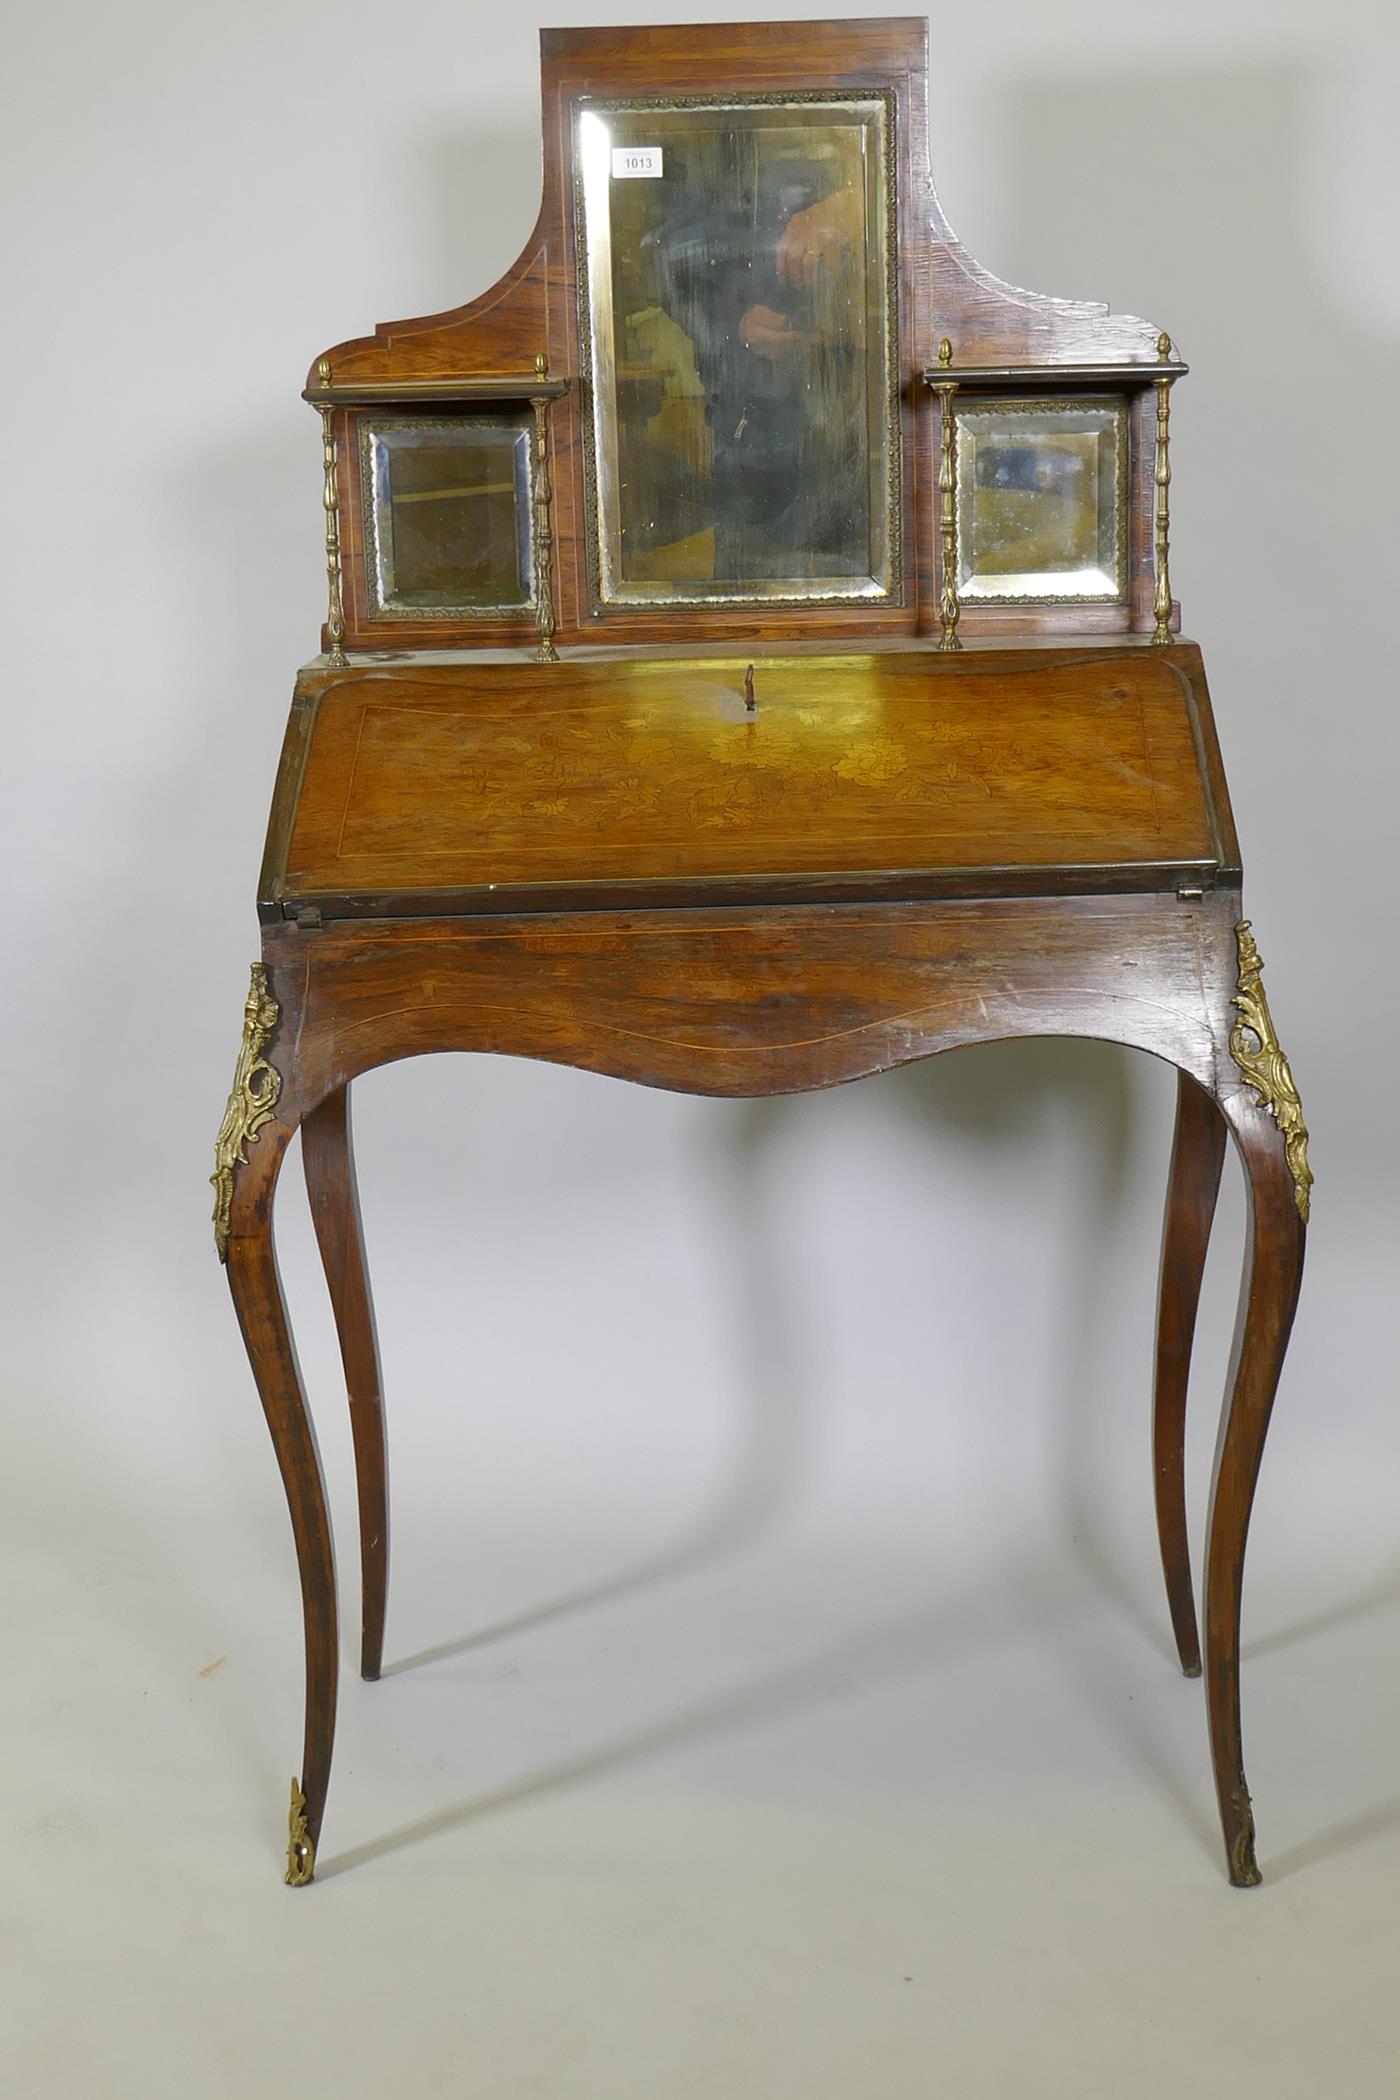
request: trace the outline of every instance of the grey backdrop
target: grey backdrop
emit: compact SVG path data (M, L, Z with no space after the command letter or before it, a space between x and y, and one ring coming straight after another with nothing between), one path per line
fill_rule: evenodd
M318 431L297 390L321 346L482 290L515 258L537 206L536 15L465 2L66 5L27 13L6 31L5 557L9 682L3 1590L4 2048L23 2093L191 2095L381 2089L565 2095L1281 2094L1394 2090L1393 1893L1400 1856L1400 1434L1396 1427L1395 484L1395 14L1382 5L1004 3L934 21L934 173L962 239L1009 279L1144 314L1170 329L1194 370L1175 395L1172 576L1209 667L1271 1000L1304 1097L1318 1179L1305 1295L1264 1474L1247 1594L1246 1742L1268 1886L1231 1896L1220 1873L1198 1689L1174 1679L1151 1530L1147 1426L1157 1236L1173 1094L1171 1074L1109 1047L1045 1044L976 1051L826 1096L754 1106L699 1103L510 1061L426 1060L357 1085L362 1180L389 1385L397 1543L385 1684L348 1687L319 1884L300 1898L278 1888L286 1780L299 1754L299 1634L286 1512L208 1229L208 1174L256 938L253 883L293 668L314 650L322 603ZM281 1237L354 1601L353 1510L338 1369L293 1161ZM1242 1206L1231 1164L1205 1296L1191 1439L1197 1535L1238 1274ZM551 20L608 20L597 0Z

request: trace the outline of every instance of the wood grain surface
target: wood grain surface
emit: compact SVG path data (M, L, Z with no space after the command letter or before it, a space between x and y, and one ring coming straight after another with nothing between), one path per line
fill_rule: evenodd
M514 1054L574 1065L663 1088L728 1097L779 1094L838 1084L964 1044L1031 1035L1093 1036L1152 1051L1216 1091L1234 1074L1219 1025L1230 991L1228 915L1237 901L1227 891L1192 902L1138 895L721 910L575 913L384 922L344 920L308 934L294 925L265 928L263 948L283 1002L287 1080L305 1112L362 1071L408 1056L450 1049Z
M998 888L1095 887L1169 886L1174 874L1211 881L1224 860L1193 688L1161 651L1096 651L765 658L754 667L754 707L746 707L743 661L666 659L558 664L463 662L342 674L320 693L306 751L294 754L300 781L275 895L287 906L318 900L328 917L381 908L422 912L451 894L456 909L517 909L542 891L581 907L661 884L700 894L707 886L821 879L823 895L964 893L992 873Z

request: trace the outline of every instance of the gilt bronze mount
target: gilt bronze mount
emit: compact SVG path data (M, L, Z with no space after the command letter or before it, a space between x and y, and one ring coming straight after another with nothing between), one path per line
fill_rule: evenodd
M246 1146L271 1119L282 1089L282 1077L263 1054L277 1026L280 1009L269 993L267 970L262 963L252 965L250 990L245 1002L243 1032L232 1087L215 1146L216 1164L211 1180L216 1196L213 1218L216 1249L221 1262L227 1257L234 1176L247 1157Z
M1288 1058L1280 1046L1262 980L1262 962L1248 920L1236 926L1239 963L1238 987L1232 1002L1240 1014L1230 1031L1229 1046L1235 1062L1282 1133L1299 1217L1306 1224L1310 1213L1310 1191L1314 1178L1308 1158L1309 1136Z
M306 1810L306 1801L298 1779L293 1777L290 1790L287 1863L284 1878L286 1885L294 1887L306 1886L313 1880L315 1867L315 1848L309 1833Z

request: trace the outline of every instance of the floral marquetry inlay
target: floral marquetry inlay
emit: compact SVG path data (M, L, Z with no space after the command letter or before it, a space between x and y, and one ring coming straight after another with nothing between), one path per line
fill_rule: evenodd
M636 880L901 867L1016 866L1121 860L1193 861L1213 852L1196 762L1189 695L1165 663L1140 653L1083 667L1021 659L1014 674L989 680L971 653L929 675L927 657L797 657L764 661L747 693L744 664L711 660L562 663L547 680L529 665L483 665L438 684L427 671L371 674L328 691L314 729L315 798L302 798L288 868L299 893L374 889L385 875L404 884L402 809L413 802L413 859L426 887L562 882L595 877Z

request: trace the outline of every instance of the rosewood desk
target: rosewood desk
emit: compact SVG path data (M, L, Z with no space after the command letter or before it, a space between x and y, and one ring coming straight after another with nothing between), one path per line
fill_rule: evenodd
M928 179L924 25L901 21L544 34L545 202L527 253L496 289L458 311L384 329L316 360L306 392L322 416L329 595L322 655L297 678L259 893L263 937L215 1167L215 1229L291 1509L302 1587L307 1666L304 1752L291 1803L288 1880L312 1879L330 1775L337 1683L337 1597L323 1482L274 1257L272 1198L296 1131L344 1359L358 1478L364 1676L378 1677L384 1637L388 1527L382 1387L354 1182L348 1091L360 1072L432 1050L504 1051L697 1094L756 1097L836 1085L956 1046L1020 1036L1096 1037L1154 1053L1180 1075L1161 1272L1154 1429L1156 1518L1181 1667L1201 1673L1183 1490L1184 1401L1197 1302L1227 1133L1242 1159L1250 1202L1244 1284L1208 1525L1204 1648L1211 1748L1230 1880L1259 1879L1240 1738L1239 1629L1245 1539L1262 1449L1300 1284L1311 1175L1300 1103L1267 1007L1200 651L1182 639L1168 576L1168 393L1185 369L1150 324L1000 286L955 243Z

